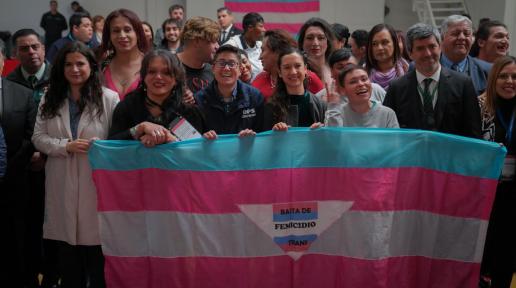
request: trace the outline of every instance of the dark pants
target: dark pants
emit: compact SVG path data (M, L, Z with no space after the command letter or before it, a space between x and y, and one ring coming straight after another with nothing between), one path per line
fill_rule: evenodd
M516 182L502 182L498 185L494 202L490 217L481 269L482 274L490 276L492 280L492 288L509 288L515 268L516 260L516 239L514 231L516 227Z
M59 242L58 262L61 279L61 287L66 288L81 288L85 287L94 288L101 288L105 287L104 270L104 259L100 245L94 246L70 245L64 242Z

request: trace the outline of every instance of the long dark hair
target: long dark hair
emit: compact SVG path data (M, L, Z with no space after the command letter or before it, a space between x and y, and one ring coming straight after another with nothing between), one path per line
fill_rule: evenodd
M396 32L392 26L388 24L382 24L378 24L373 27L369 33L368 37L366 59L366 69L370 72L373 68L378 70L378 63L376 59L374 59L373 52L373 39L375 35L383 30L387 30L391 37L393 44L393 58L392 60L394 67L401 58L401 53L399 47L398 38Z
M308 28L313 27L318 27L322 29L327 39L327 48L325 52L325 59L327 63L330 55L333 51L334 47L333 46L333 40L336 38L331 27L325 20L320 18L315 17L311 18L304 23L299 32L298 43L298 48L303 52L303 46L305 39L305 35Z
M136 34L137 38L137 47L142 53L146 53L150 48L146 39L143 29L141 20L138 17L133 11L126 9L119 9L111 12L106 18L102 36L102 43L99 50L99 55L105 56L107 55L114 56L116 52L111 41L111 30L110 26L114 18L119 17L124 17L128 19L132 27Z
M185 71L180 61L176 55L165 49L155 49L146 54L142 61L140 73L140 84L136 93L141 93L147 96L146 92L145 77L147 76L150 63L154 58L162 58L167 64L170 75L175 78L176 84L170 93L170 94L161 105L165 111L171 110L179 113L184 111L185 107L182 100L185 90Z
M48 119L59 115L58 111L62 106L68 97L69 84L64 75L65 62L68 54L77 52L83 55L87 60L91 70L90 76L79 91L81 95L78 102L79 109L82 113L86 107L96 111L96 116L100 117L104 111L102 96L101 74L98 67L93 51L80 41L74 41L64 46L58 53L53 63L49 81L49 88L45 97L45 101L41 108L41 114L43 119Z
M282 122L286 122L288 114L288 107L290 104L290 100L286 86L282 78L278 77L276 90L269 100L269 102L272 107L273 116L275 123ZM279 54L278 61L278 69L281 69L281 65L283 57L287 55L293 54L297 54L303 59L304 65L307 65L307 58L305 54L296 48L291 47L284 50ZM306 92L307 82L306 77L303 82L304 87Z

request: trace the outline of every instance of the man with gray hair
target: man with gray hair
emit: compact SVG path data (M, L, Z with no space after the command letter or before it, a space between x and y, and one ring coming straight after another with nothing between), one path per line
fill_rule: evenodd
M440 65L440 35L436 28L426 24L418 23L408 29L407 34L407 46L409 53L415 64L415 69L391 83L389 87L383 104L389 107L395 111L401 128L408 128L430 130L470 137L481 138L481 123L479 106L475 89L469 77Z
M464 16L458 15L451 15L444 20L441 26L442 42L441 46L442 52L440 63L445 67L468 75L471 79L478 96L486 90L488 74L491 68L492 64L470 56L469 55L473 42L473 32L472 23L470 19Z

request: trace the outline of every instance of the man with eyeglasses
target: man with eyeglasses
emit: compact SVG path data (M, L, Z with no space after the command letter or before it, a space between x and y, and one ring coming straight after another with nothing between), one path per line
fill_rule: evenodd
M253 135L262 130L264 101L261 93L255 88L239 80L241 59L238 48L228 45L224 45L217 50L213 67L215 80L206 88L195 94L196 102L204 117L208 131L203 135L208 139L213 139L217 138L217 134L238 134L241 136Z
M472 23L470 19L464 16L458 15L451 15L445 19L441 25L442 45L442 54L440 60L441 65L447 68L464 74L470 76L478 96L486 90L488 75L492 65L479 59L469 56L473 41L473 32Z

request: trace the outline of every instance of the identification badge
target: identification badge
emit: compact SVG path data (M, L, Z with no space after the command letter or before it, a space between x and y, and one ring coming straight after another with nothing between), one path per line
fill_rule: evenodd
M509 155L505 157L505 159L504 164L502 172L502 181L507 181L514 180L515 176L516 162L516 157L513 155Z
M181 117L177 118L169 124L169 128L170 130L179 141L181 141L191 139L200 138L203 136L185 119L186 118Z

